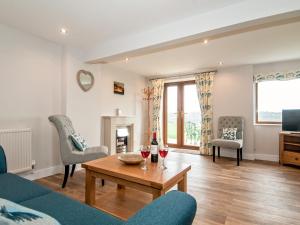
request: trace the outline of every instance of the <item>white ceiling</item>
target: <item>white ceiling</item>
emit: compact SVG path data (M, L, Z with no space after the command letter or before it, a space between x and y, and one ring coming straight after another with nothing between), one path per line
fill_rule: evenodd
M126 35L144 30L147 30L159 25L165 24L197 14L205 13L214 10L222 8L236 3L240 3L243 0L23 0L0 0L0 23L6 24L42 37L52 41L82 48L88 47L117 38L121 35ZM66 27L69 31L69 35L63 38L59 32L60 27Z
M225 64L222 66L232 66L248 64L254 64L294 59L300 59L300 22L295 22L289 24L271 27L237 34L217 39L212 40L206 45L199 43L146 55L130 58L128 62L122 61L111 63L110 64L142 75L149 76L165 75L189 72L200 70L204 68L214 68L219 67L220 60Z

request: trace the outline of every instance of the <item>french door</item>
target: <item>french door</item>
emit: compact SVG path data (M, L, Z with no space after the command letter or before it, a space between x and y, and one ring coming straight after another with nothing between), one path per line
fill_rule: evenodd
M197 95L197 91L195 81L186 81L184 82L166 83L164 90L163 113L163 134L164 143L172 147L179 148L194 149L198 149L200 144L201 116L200 108L198 99Z

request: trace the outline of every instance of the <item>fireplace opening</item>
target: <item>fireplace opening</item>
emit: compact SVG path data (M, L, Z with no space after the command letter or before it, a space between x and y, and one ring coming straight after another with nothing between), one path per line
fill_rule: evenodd
M116 152L119 153L124 153L128 152L128 137L129 133L128 128L124 127L125 128L117 128L116 133Z

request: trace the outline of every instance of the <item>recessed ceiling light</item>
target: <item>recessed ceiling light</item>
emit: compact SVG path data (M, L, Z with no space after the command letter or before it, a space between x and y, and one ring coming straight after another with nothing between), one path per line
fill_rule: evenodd
M60 31L60 32L62 35L66 35L68 32L69 31L65 28L61 28Z
M205 44L209 43L208 42L208 39L206 39L202 42Z
M219 65L222 66L223 64L222 60L221 62L220 60Z

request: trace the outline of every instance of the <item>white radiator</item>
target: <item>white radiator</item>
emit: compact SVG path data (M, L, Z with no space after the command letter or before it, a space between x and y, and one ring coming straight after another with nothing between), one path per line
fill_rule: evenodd
M8 167L8 171L12 173L17 173L27 171L32 169L32 146L31 141L32 137L32 133L31 129L16 129L4 130L0 130L0 144L4 149L6 155Z

